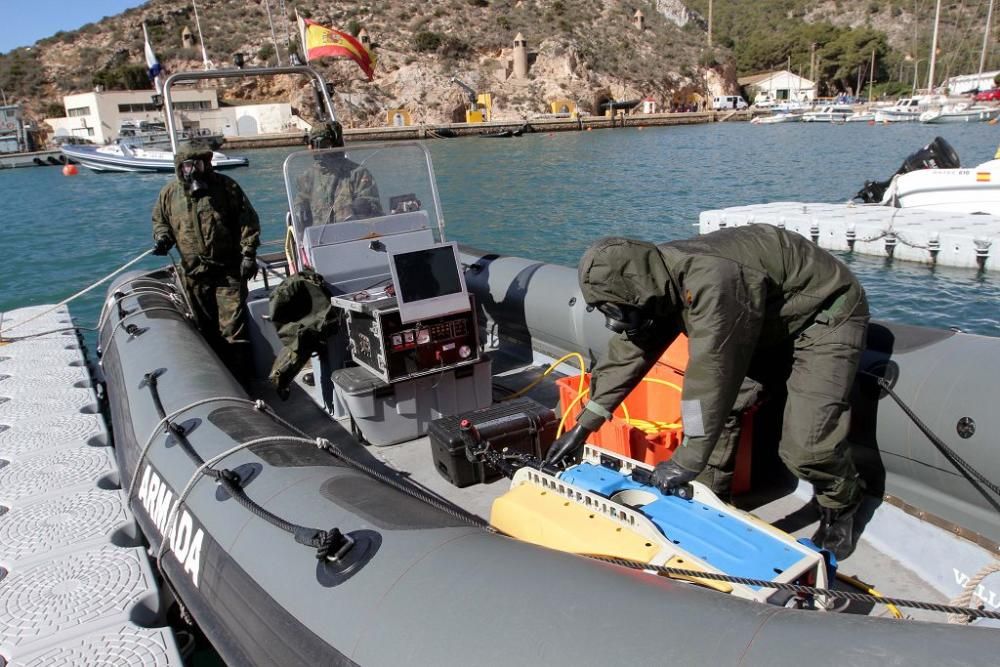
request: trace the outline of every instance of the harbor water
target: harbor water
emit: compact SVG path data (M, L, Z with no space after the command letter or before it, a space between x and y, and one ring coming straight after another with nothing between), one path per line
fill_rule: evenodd
M754 126L742 122L705 125L535 134L503 139L470 138L430 141L449 239L496 252L573 265L587 245L601 236L621 235L661 242L695 235L701 210L772 201L846 202L867 179L884 180L897 169L904 157L940 134L957 149L965 167L991 159L1000 141L1000 127L982 123L957 126L785 124ZM56 167L0 171L0 260L0 311L61 300L151 247L150 209L168 174L81 174L67 178ZM865 285L876 318L1000 336L1000 276L841 254ZM247 151L251 167L227 172L242 184L261 217L264 239L282 239L287 202L281 180L281 162L294 148ZM100 287L72 307L80 326L94 326L104 292ZM138 266L153 269L163 260L150 257Z

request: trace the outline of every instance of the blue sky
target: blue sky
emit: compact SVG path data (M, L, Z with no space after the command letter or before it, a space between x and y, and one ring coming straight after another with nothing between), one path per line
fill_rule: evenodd
M88 23L95 22L106 16L112 16L120 13L126 9L144 4L145 0L0 0L0 14L4 17L0 21L0 53L5 53L18 47L32 45L39 39L50 36L60 31L74 30Z

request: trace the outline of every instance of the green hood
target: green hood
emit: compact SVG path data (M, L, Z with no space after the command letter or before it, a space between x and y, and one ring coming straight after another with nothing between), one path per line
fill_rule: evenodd
M180 164L186 160L201 158L205 160L206 164L206 172L210 172L213 152L210 148L203 144L192 143L187 145L182 145L174 156L175 173L178 179L181 180L180 169Z
M605 302L649 308L667 299L674 302L670 277L658 248L651 243L615 237L598 240L583 254L578 271L579 283L585 301L590 305Z

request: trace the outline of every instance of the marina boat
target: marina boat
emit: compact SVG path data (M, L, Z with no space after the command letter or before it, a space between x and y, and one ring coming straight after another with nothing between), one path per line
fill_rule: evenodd
M969 168L919 170L895 177L887 190L882 203L899 208L910 208L937 211L950 211L972 213L984 213L1000 217L1000 159L994 159Z
M171 144L170 137L164 122L141 120L123 120L119 125L117 143L123 143L133 147L156 148L169 148ZM224 138L222 134L205 128L192 128L177 131L177 139L180 143L196 140L206 143L213 149L217 149L222 145Z
M1000 117L1000 106L972 105L965 103L960 103L953 105L948 105L926 111L920 114L919 118L920 122L934 124L975 122L990 121Z
M101 146L64 144L60 148L63 155L70 159L83 165L96 172L173 172L175 168L172 151L135 147L122 143ZM243 157L229 157L217 151L213 151L212 165L216 169L227 169L249 165L248 159Z
M896 208L976 214L984 213L1000 217L1000 156L973 167L961 167L959 156L943 138L937 137L929 144L906 158L901 166L891 178L880 182L869 181L854 197L866 203L877 203ZM991 221L980 221L980 226Z
M265 278L253 284L247 301L254 379L240 385L194 326L173 268L121 275L107 292L98 333L99 369L107 397L121 487L172 600L228 664L492 664L603 665L621 662L726 665L822 665L906 663L993 665L1000 646L1000 629L943 623L928 604L913 621L867 616L878 597L857 593L855 613L834 613L849 594L832 590L837 575L826 557L785 531L809 530L809 492L763 476L781 464L738 464L748 485L766 493L750 502L752 516L723 503L696 482L681 495L665 496L649 484L650 465L680 444L678 392L687 355L671 346L646 384L665 414L648 413L635 398L632 417L617 414L605 441L590 442L581 459L564 468L543 465L541 457L586 390L588 360L603 353L611 334L578 290L576 269L449 244L429 151L416 141L292 153L281 169L291 211L284 253L260 258ZM1000 607L996 583L986 579L1000 540L1000 525L987 480L1000 476L993 436L1000 425L989 387L1000 374L1000 340L979 336L881 323L872 326L855 393L851 447L870 493L859 550L838 567L898 585L893 602L907 604L915 597L942 602L972 584L963 614L977 619ZM341 323L280 399L266 378L282 348L269 300L307 267L321 275L326 291L313 305L338 308ZM367 170L379 187L381 210L312 226L299 188L318 160L339 160ZM329 118L335 114L324 81L308 66L174 73L164 85L167 108L173 82L297 73L313 77ZM760 455L772 440L765 403L746 432ZM156 605L146 600L132 618L150 617ZM953 466L955 453L979 478Z
M774 113L773 115L765 116L755 116L750 122L754 124L774 124L795 122L799 122L803 120L803 113L785 112L783 113Z
M855 122L875 122L875 112L869 111L859 111L853 113L843 120L848 123Z
M825 105L817 110L802 113L802 122L843 122L854 113L854 109L848 105Z
M927 104L919 97L902 98L893 106L876 110L874 120L879 123L908 122L914 122L918 120L921 113L927 108Z

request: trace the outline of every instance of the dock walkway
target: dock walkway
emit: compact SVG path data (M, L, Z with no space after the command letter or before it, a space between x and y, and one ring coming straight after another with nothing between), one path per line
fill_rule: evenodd
M9 667L52 664L179 665L183 664L173 633L164 620L164 602L140 534L120 485L114 453L80 340L66 306L28 322L24 321L49 307L37 305L0 314L0 329L11 339L42 334L36 337L0 344L0 663ZM7 334L8 329L19 322L26 323Z
M704 234L721 228L760 223L770 224L796 232L811 239L825 249L858 253L936 265L971 268L986 271L1000 271L1000 245L992 247L1000 238L1000 217L990 215L894 208L882 205L776 202L705 211L699 215L699 231Z

